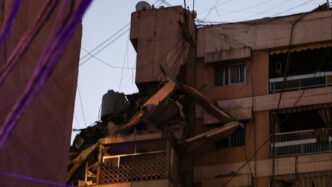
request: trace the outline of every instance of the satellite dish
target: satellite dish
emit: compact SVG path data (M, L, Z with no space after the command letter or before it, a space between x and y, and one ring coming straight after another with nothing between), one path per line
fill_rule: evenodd
M148 3L144 1L141 1L137 3L136 6L136 11L139 11L151 9L151 5Z

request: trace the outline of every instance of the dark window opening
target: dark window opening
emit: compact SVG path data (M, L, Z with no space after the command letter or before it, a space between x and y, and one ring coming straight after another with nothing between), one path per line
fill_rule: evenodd
M217 65L215 65L214 70L214 84L215 86L219 86L226 85L227 82L228 84L228 77L227 66L223 64Z
M296 52L291 52L289 55L288 63L287 76L300 75L309 74L317 72L323 72L332 71L332 47L327 47L329 48L324 48L308 50ZM282 53L280 54L273 54L269 56L269 74L270 78L284 77L285 68L287 60L288 53Z
M246 66L244 62L240 62L242 63L234 63L228 64L224 63L216 64L214 67L214 85L216 86L220 86L233 84L240 83L245 83L246 81Z
M245 128L238 127L234 132L234 133L227 137L216 142L215 144L215 148L218 149L233 147L244 146L245 144Z
M319 113L319 110L310 110L308 111L304 111L291 113L283 114L277 114L278 119L275 119L278 121L275 123L279 125L277 126L276 127L276 132L285 132L300 131L305 130L322 128L326 127L325 123Z

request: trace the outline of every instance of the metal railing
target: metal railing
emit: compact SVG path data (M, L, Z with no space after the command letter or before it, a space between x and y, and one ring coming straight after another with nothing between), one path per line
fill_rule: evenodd
M108 184L113 183L132 182L152 180L169 179L171 178L170 171L171 171L170 166L171 160L173 157L171 155L171 142L167 139L157 139L157 140L146 142L128 142L125 144L110 144L106 146L107 152L101 151L99 156L100 156L99 174L97 174L98 184ZM131 149L125 149L129 147Z
M168 177L168 172L167 151L156 151L154 152L135 154L120 155L104 158L101 166L100 175L100 184L116 183L123 182L131 182L148 180L152 180L163 179Z
M216 142L215 147L217 149L227 148L231 147L244 146L245 144L245 135L246 133L245 128L237 128L231 135L220 140Z
M270 93L273 93L283 91L297 90L310 88L321 87L332 85L332 72L317 72L317 73L301 75L292 76L288 76L284 82L284 77L273 78L269 79L269 85Z
M299 155L316 153L331 152L332 150L332 128L325 128L323 129L315 129L299 131L279 133L275 133L272 137L271 144L271 157L278 157L295 155Z

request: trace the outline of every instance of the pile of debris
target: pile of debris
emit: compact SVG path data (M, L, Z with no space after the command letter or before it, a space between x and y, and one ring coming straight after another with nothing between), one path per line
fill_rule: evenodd
M101 120L91 127L85 129L81 129L79 134L75 138L74 142L71 148L71 155L67 177L67 182L75 184L78 179L82 178L81 174L84 173L83 163L87 162L93 163L88 170L92 176L97 169L97 161L98 153L97 148L99 144L98 141L102 138L106 137L127 136L133 134L143 134L161 132L171 133L181 148L190 149L199 139L210 138L222 131L228 130L241 125L239 122L219 108L217 104L197 90L189 86L185 85L179 83L169 75L166 70L162 68L168 79L167 82L150 86L148 91L141 91L137 94L127 95L109 90L103 97L102 103ZM198 104L222 123L226 125L213 129L197 136L193 136L188 131L194 116L192 107Z

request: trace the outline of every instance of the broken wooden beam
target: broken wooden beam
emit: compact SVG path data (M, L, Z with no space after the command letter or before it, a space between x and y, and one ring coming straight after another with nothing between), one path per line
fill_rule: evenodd
M199 150L204 146L204 147L213 145L215 144L208 143L208 144L205 142L214 142L224 138L230 135L240 126L242 126L242 124L238 121L234 121L226 124L221 127L216 128L200 134L193 137L189 138L185 140L186 145L187 145L184 150L187 152L193 152Z
M142 106L143 107L145 107L149 105L159 105L159 103L165 100L174 90L176 86L176 85L173 81L169 80L168 82L146 101ZM142 118L144 114L144 111L140 110L142 111L137 112L130 120L129 122L123 125L119 128L119 131L129 128L141 122Z
M66 180L68 183L72 176L79 167L86 161L89 156L99 145L100 144L96 143L83 151L74 159L70 162L74 164L72 168L68 171L66 179Z
M129 128L139 123L140 122L142 117L144 113L143 111L140 111L135 114L134 115L130 120L129 122L121 126L118 130L119 131Z
M151 104L152 105L159 105L159 103L166 99L175 88L176 85L175 84L173 81L169 81L160 89L152 96L143 104L143 107L147 107L146 106Z
M234 119L234 118L225 112L221 109L208 97L194 88L184 85L177 83L173 76L169 73L167 69L166 69L161 66L162 67L160 67L162 71L168 78L168 82L161 88L142 105L142 107L145 107L149 105L159 105L159 103L165 100L175 89L175 88L179 88L181 89L195 101L199 104L207 111L217 118L222 123L227 123L235 120ZM137 112L130 120L129 122L123 125L119 128L119 131L129 128L141 122L144 114L144 111L140 110L142 111Z
M168 77L169 81L170 81L174 82L177 87L182 90L188 95L193 98L193 100L203 107L206 111L210 113L222 123L227 123L235 120L232 116L228 114L224 111L211 99L196 89L192 87L186 85L182 85L176 81L175 77L169 72L167 68L160 66L161 71Z
M197 90L196 89L189 86L183 85L183 89L185 93L192 97L194 101L195 101L200 105L208 112L214 116L216 118L222 123L227 123L235 120L232 116L227 113L217 106L210 98L206 96L202 93Z
M229 136L234 130L240 126L241 126L241 123L238 121L232 121L222 126L211 130L198 135L187 139L186 141L187 143L191 143L197 140L204 138L212 138L218 136L218 138L223 138Z

